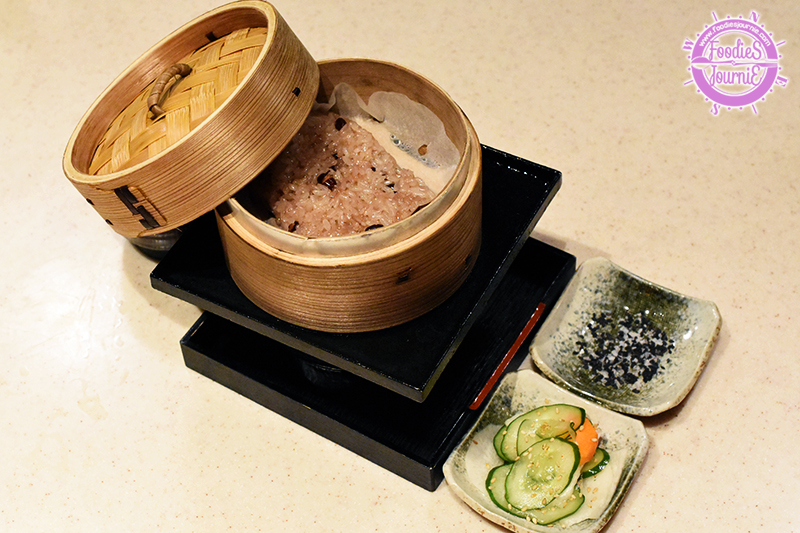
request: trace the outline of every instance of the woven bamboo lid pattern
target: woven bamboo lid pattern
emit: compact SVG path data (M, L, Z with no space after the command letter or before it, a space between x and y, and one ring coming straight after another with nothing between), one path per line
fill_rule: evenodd
M68 178L114 230L129 238L156 234L178 227L223 203L262 170L283 149L305 120L315 97L319 77L317 64L271 5L260 1L240 1L218 8L187 24L152 48L115 80L87 112L70 140L64 158L64 171Z
M131 167L156 155L177 142L190 132L222 104L250 71L264 46L267 32L266 28L243 28L213 41L182 59L179 64L189 66L191 70L185 77L177 76L177 80L169 87L167 96L160 106L164 112L154 117L149 109L148 100L156 80L138 95L132 103L117 116L100 142L88 172L97 175L108 174Z

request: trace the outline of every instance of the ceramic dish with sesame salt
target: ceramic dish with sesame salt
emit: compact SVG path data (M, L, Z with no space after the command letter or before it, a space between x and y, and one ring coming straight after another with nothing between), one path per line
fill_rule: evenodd
M567 389L618 412L641 416L652 416L676 406L688 395L704 368L720 330L721 318L716 305L712 302L687 296L650 282L623 269L606 259L598 257L585 261L579 268L541 328L530 348L533 363L550 379Z
M643 424L639 421L601 407L562 389L532 370L520 370L505 377L480 417L460 445L456 447L444 465L444 474L448 484L465 503L488 520L517 533L554 531L554 529L571 533L594 533L602 529L620 505L647 453L648 439ZM518 516L525 513L509 512L498 505L496 497L490 495L493 471L507 462L498 453L496 437L521 414L554 405L566 405L585 412L585 418L592 421L598 435L598 446L607 452L607 465L591 476L582 476L577 486L583 503L567 515L547 524L536 523L529 517ZM542 441L549 444L564 443L560 438Z

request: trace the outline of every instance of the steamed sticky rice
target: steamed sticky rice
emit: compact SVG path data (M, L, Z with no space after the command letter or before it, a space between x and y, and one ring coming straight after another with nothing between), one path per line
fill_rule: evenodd
M375 139L372 134L357 124L334 113L312 113L296 136L269 169L269 182L266 193L275 224L283 230L311 237L334 237L354 234L390 225L406 218L432 200L434 195L425 182L409 170L399 167L396 161Z

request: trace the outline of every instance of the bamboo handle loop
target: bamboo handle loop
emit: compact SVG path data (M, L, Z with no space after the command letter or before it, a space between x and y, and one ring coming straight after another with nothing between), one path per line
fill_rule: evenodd
M173 65L159 75L155 82L150 95L147 100L148 109L152 112L154 119L161 115L165 112L159 104L162 94L167 84L174 78L187 76L193 70L190 66L184 63L178 63Z

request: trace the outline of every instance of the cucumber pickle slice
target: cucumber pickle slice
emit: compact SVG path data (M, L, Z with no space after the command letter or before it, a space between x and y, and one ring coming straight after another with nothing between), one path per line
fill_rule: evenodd
M486 481L486 487L492 501L500 508L516 516L531 520L534 524L547 525L573 514L581 507L585 499L577 484L571 493L561 495L542 508L522 511L509 504L506 498L506 479L512 467L512 463L506 463L491 470Z
M506 478L506 500L515 508L524 512L529 510L542 508L560 496L563 491L570 485L580 462L580 453L577 445L559 437L540 441L528 448L512 466Z
M581 408L565 404L554 404L534 409L517 417L499 430L494 439L495 448L499 456L507 462L514 462L529 446L543 439L555 438L574 438L576 431L585 422L585 411Z
M580 451L574 440L578 430L587 419L584 409L566 404L556 404L539 407L509 420L494 434L493 447L504 464L491 470L486 480L486 488L491 499L500 509L539 525L549 525L571 515L581 508L585 500L578 483L580 479L591 477L602 471L609 462L610 456L606 450L598 448L593 458L580 468Z
M508 425L503 425L497 432L494 437L493 442L494 447L496 452L503 460L507 462L511 462L510 460L506 459L503 451L502 450L502 445L506 434L509 428Z
M571 493L565 494L554 500L544 507L527 511L526 514L536 523L540 525L548 525L573 514L582 506L585 500L585 496L581 493L580 488L576 485Z
M502 509L518 516L525 517L522 513L509 504L506 498L506 490L505 485L507 476L511 469L512 463L505 463L489 471L486 482L486 487L490 497L495 504Z
M528 416L520 426L517 441L517 454L524 452L528 447L541 440L556 437L573 441L577 431L585 421L585 411L581 408L563 404L541 407L533 412L534 416Z
M610 457L607 451L601 448L597 448L593 458L588 461L582 468L581 478L587 478L595 475L604 469L609 462Z

